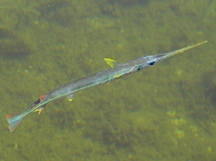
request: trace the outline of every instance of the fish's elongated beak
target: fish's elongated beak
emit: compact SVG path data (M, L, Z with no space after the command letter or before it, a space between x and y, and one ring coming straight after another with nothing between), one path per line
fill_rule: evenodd
M191 49L199 46L204 44L208 42L207 40L202 42L201 42L187 47L173 51L166 53L164 53L160 56L164 57L161 59L163 59L176 55L184 52Z

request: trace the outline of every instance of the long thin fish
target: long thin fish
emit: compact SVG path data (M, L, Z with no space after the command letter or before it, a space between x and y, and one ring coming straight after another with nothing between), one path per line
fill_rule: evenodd
M67 84L61 86L49 92L48 94L40 96L38 100L36 101L23 112L24 113L18 114L10 114L6 115L6 119L9 124L9 131L11 132L15 129L25 116L32 112L38 112L39 115L43 109L46 105L47 103L62 97L67 96L70 101L72 100L74 93L87 88L108 82L112 80L114 80L128 74L139 71L142 69L149 67L160 61L161 61L175 55L179 54L183 52L201 45L207 42L208 41L204 41L181 49L169 52L156 55L153 55L147 56L132 60L123 64L120 64L116 62L116 61L109 58L104 59L111 68L89 76L82 78Z

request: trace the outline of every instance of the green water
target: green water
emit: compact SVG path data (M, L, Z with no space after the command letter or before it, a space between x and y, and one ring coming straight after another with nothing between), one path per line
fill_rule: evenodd
M216 157L216 93L215 28L216 24L215 3L210 0L204 1L160 0L82 0L40 0L36 2L25 0L1 0L0 5L0 91L1 104L0 113L0 136L0 161L128 161L201 161L205 160L214 161ZM42 95L63 84L109 68L103 60L104 57L110 57L120 62L125 62L138 57L170 51L203 41L208 40L207 44L191 50L158 64L153 67L106 84L76 93L72 102L62 99L49 103L40 115L34 113L27 116L12 134L8 132L5 114L22 112Z

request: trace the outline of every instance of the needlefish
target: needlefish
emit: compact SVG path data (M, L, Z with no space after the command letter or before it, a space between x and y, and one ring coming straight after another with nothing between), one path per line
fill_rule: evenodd
M159 62L170 57L181 53L201 45L207 42L208 41L204 41L184 48L182 48L174 51L163 53L156 55L151 55L138 58L125 63L121 64L110 58L103 58L106 62L111 68L108 69L86 77L82 78L61 86L55 89L44 95L42 95L31 105L22 113L20 114L8 114L6 115L6 119L9 125L9 128L8 126L10 132L14 131L15 129L23 119L25 116L32 112L38 112L39 115L47 104L48 103L52 101L62 97L66 97L71 101L72 101L74 94L79 91L101 84L117 79L125 75L127 75L141 70L145 68L150 67Z

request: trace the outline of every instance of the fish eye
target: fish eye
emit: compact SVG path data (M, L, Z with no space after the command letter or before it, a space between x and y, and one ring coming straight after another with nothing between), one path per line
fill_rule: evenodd
M151 66L155 64L155 61L151 61L153 62L151 62L147 64Z

